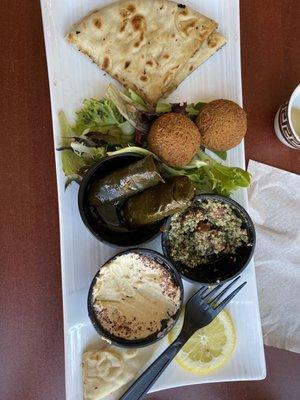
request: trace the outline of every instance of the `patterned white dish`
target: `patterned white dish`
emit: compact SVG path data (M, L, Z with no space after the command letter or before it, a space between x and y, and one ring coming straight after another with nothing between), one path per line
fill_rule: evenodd
M66 394L67 400L82 400L81 355L85 349L97 346L98 336L88 318L86 303L88 287L98 267L117 251L99 242L91 235L83 224L79 215L77 204L77 185L73 184L66 192L64 188L64 178L61 168L59 153L55 152L56 161L59 207L64 320ZM41 0L51 96L54 142L54 147L58 147L59 137L58 112L63 109L71 119L85 97L99 97L103 95L110 78L99 72L98 68L65 41L64 37L72 25L90 11L108 4L112 0ZM217 98L227 98L242 104L240 59L239 10L238 0L227 2L219 0L186 0L186 4L218 21L220 25L220 30L228 39L228 44L189 77L171 96L172 101L207 101ZM223 368L213 374L201 377L192 375L184 371L173 362L151 390L154 391L177 386L210 382L264 379L266 372L253 261L243 273L243 278L249 282L241 293L228 307L235 322L238 338L237 349L230 362ZM244 167L244 148L242 144L229 152L227 164ZM233 197L247 208L246 191L241 191ZM147 246L161 252L159 239ZM193 285L185 283L186 296L193 289ZM167 345L164 341L158 349L157 354ZM109 399L117 399L116 394Z
M300 137L292 118L294 109L297 114L297 121L300 117L300 85L298 85L293 92L290 98L283 104L279 108L275 116L274 123L274 129L277 136L280 141L284 144L291 148L300 150Z

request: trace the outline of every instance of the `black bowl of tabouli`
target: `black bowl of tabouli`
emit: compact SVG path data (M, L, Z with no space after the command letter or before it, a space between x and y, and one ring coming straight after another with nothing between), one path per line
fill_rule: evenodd
M162 240L162 248L165 255L185 279L207 285L212 285L231 280L245 269L253 256L256 238L254 225L246 210L238 203L232 199L224 196L213 194L200 194L195 197L191 205L184 211L168 218L163 229Z

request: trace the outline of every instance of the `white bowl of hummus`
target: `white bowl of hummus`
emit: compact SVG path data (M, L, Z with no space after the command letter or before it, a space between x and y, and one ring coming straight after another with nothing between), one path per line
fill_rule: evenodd
M168 260L155 251L147 249L131 249L118 254L106 262L98 271L91 284L88 296L88 310L91 321L98 333L116 345L137 347L149 345L165 336L176 322L182 308L183 296L183 287L180 275Z

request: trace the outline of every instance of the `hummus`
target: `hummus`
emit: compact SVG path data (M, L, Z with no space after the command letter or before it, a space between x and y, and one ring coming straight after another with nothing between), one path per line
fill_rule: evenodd
M136 377L149 361L157 347L156 344L139 349L125 349L110 345L103 341L100 341L98 349L86 351L82 356L82 360L84 392L84 400L99 400L118 390Z
M164 328L165 328L172 317L180 307L180 288L173 280L171 273L162 265L149 257L132 252L118 256L102 267L93 289L92 297L93 305L96 315L103 328L116 337L131 340L143 339L160 332Z

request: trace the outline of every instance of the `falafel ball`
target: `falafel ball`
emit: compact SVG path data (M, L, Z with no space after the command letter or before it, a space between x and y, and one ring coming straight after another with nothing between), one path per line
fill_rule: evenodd
M226 151L238 145L246 134L247 126L247 119L245 111L240 106L234 102L229 100L219 99L220 100L215 100L205 105L200 111L196 119L196 124L200 130L202 144L208 149L218 151Z
M160 116L152 125L148 137L148 149L154 153L164 162L170 166L176 167L180 167L184 166L190 162L200 147L201 139L199 131L196 125L188 118L183 115L176 113L167 113Z

